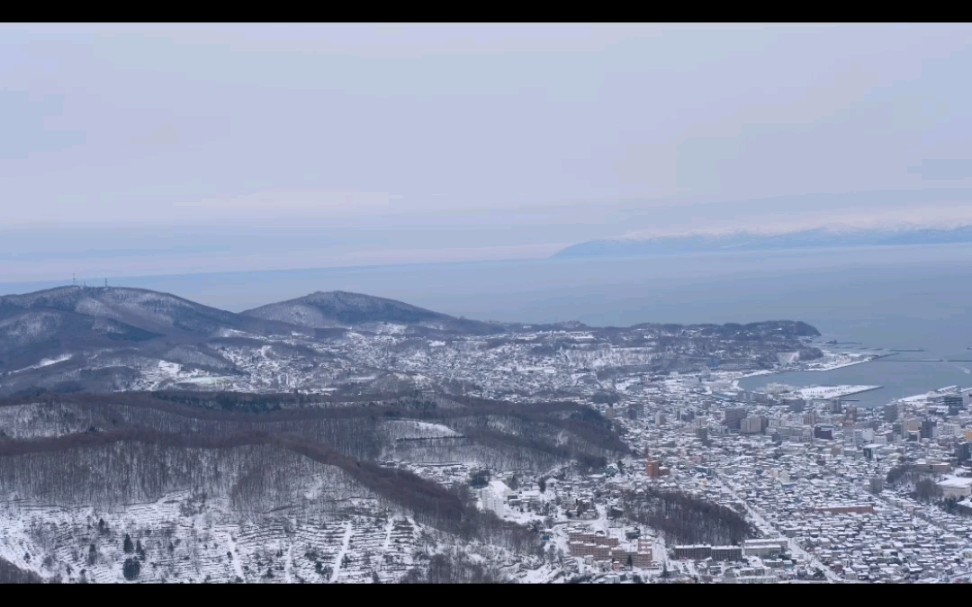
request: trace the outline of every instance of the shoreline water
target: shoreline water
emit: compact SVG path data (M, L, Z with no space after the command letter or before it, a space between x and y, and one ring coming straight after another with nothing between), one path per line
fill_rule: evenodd
M873 359L853 364L844 364L828 370L783 370L775 372L752 374L738 379L733 385L738 389L756 392L764 392L770 383L779 383L801 388L824 385L836 387L845 386L881 386L862 392L856 392L860 397L857 405L867 407L877 407L894 402L923 400L928 393L938 390L944 386L965 386L970 383L966 373L956 378L957 372L946 365L902 361L884 365L866 365L881 359Z
M733 384L734 389L765 393L769 384L780 383L799 388L818 386L881 386L860 394L859 406L870 408L905 399L919 400L943 386L972 384L972 370L961 366L956 359L968 357L965 342L960 349L956 347L957 336L954 317L947 322L912 321L902 318L894 322L882 319L847 322L816 323L823 335L808 340L808 344L821 350L824 357L810 361L742 374ZM906 352L925 352L929 360L915 361L904 358Z

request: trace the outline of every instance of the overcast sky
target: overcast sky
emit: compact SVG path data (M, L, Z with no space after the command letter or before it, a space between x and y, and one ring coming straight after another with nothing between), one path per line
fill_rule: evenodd
M101 276L545 256L572 242L623 235L778 225L790 228L833 221L865 222L877 216L900 221L953 222L972 218L972 27L964 24L922 25L449 25L191 25L26 25L0 24L0 281L50 280L72 273Z

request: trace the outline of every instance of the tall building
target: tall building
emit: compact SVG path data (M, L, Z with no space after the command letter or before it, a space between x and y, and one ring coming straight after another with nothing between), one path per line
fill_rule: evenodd
M712 550L712 545L676 545L673 550L675 558L679 560L703 560L711 557Z
M830 412L833 414L839 414L843 412L843 404L840 398L835 398L830 400Z
M940 425L938 433L940 437L955 438L962 436L962 428L958 424L945 422Z
M972 443L965 441L956 446L955 455L958 461L963 464L972 460Z
M814 430L814 438L819 439L832 440L834 437L834 430L832 426L816 426Z
M795 413L800 413L804 412L806 405L806 401L801 398L788 398L783 401L786 406L787 406L789 411Z
M893 423L897 421L899 414L899 406L895 403L891 403L884 406L883 410L885 422L889 423Z
M921 422L919 434L920 438L925 439L931 439L935 437L935 433L936 423L934 420L930 420L926 419Z
M737 561L743 559L742 546L729 546L712 546L711 551L711 557L713 561Z
M949 415L956 415L964 409L964 400L962 396L958 394L954 394L952 395L945 395L942 400L944 405L948 408Z
M725 410L724 417L724 423L729 429L736 430L740 430L740 424L747 414L747 409L740 407L732 408Z
M646 460L646 472L649 478L657 478L661 476L661 461L653 459Z
M763 429L763 418L760 416L747 416L740 422L740 429L743 434L754 434L761 433Z

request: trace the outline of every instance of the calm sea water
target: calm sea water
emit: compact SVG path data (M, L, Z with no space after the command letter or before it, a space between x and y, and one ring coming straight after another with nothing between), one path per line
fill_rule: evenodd
M883 385L884 389L860 396L860 404L874 404L948 385L972 385L972 362L936 363L906 361L915 358L972 359L972 282L972 245L935 246L777 252L704 254L666 258L610 260L545 260L234 273L116 279L111 284L164 290L213 306L238 311L320 290L342 289L393 298L447 313L479 319L534 322L576 320L596 325L627 325L642 322L745 322L773 319L801 319L815 326L829 339L875 347L926 350L920 353L902 353L900 362L892 359L826 372L787 374L746 380L751 389L773 380L800 385L865 384ZM51 285L36 284L0 285L0 292L24 292Z

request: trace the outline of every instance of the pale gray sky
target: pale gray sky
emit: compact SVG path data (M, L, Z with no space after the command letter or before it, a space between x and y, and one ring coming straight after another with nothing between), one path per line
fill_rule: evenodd
M718 228L865 220L873 216L972 221L972 26L964 24L841 25L433 24L235 25L3 24L0 32L0 281L49 280L74 273L101 276L544 256L573 242L629 234Z

